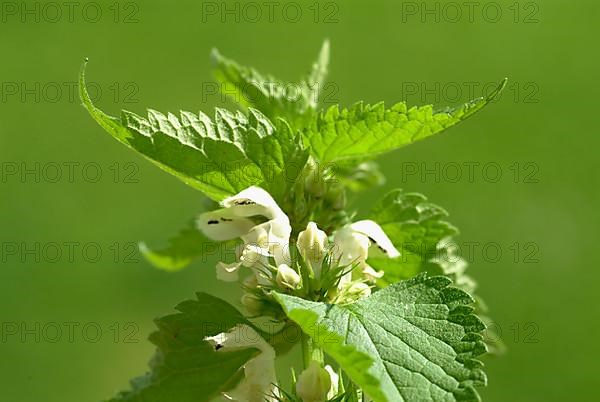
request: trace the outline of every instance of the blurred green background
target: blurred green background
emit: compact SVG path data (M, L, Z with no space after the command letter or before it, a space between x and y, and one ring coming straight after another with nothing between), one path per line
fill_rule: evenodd
M217 47L226 55L287 80L295 80L307 71L324 38L331 38L332 60L325 102L348 105L358 100L453 105L482 94L506 75L511 80L501 99L473 118L446 133L380 159L389 179L384 188L360 196L354 205L362 211L392 186L422 193L451 212L451 221L461 229L460 241L474 276L509 349L501 358L486 359L489 386L481 391L485 401L536 401L595 400L589 388L597 374L599 324L596 318L598 198L598 137L592 125L596 112L598 57L595 44L600 6L594 1L407 2L394 0L346 1L247 2L159 1L129 2L112 0L80 3L2 2L0 29L2 56L0 67L0 204L0 385L3 402L79 402L100 400L127 386L128 379L144 372L153 348L145 339L153 328L152 319L198 291L217 293L236 303L235 286L218 284L214 276L214 257L175 274L156 271L133 248L139 239L159 246L199 210L202 196L111 139L87 114L77 98L75 83L82 58L89 57L88 77L99 106L115 116L122 107L142 114L147 106L162 111L199 110L210 112L215 105L228 105L215 91L209 63L210 48Z

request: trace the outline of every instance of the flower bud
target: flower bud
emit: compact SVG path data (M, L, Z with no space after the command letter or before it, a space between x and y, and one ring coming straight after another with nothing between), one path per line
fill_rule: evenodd
M302 231L298 236L297 243L297 248L304 259L310 266L315 275L316 278L320 278L321 266L327 250L328 242L326 233L318 229L317 225L313 222L309 222L306 230Z
M344 187L340 185L333 185L329 190L326 196L326 199L331 207L336 211L342 210L345 208L347 200L346 191Z
M329 372L325 369L321 367L319 363L315 361L311 361L309 367L300 374L296 386L296 392L303 402L322 402L326 401L332 384Z
M369 188L385 184L385 176L381 172L377 163L373 161L368 161L360 164L354 169L349 178L352 180L350 188L354 191L358 191L365 190Z
M284 289L287 288L292 289L296 289L300 286L301 278L299 274L293 269L286 264L281 264L278 268L276 277L276 281L279 287Z
M252 315L260 316L264 308L263 302L256 297L250 294L244 294L241 299L241 303L248 311Z
M249 290L256 289L258 285L258 279L257 279L255 274L252 274L244 279L242 283L242 287L247 290Z
M321 198L325 194L326 190L326 186L325 182L323 178L323 173L317 164L313 162L309 162L309 171L305 179L305 187L306 191L312 195L317 198Z

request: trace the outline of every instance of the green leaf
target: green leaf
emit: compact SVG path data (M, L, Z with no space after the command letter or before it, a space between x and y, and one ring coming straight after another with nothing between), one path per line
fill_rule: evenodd
M401 255L394 259L375 258L369 259L369 263L374 267L385 272L380 284L388 284L412 277L421 272L428 272L432 274L442 274L449 273L458 266L451 267L443 264L459 259L458 257L448 258L447 251L440 246L443 241L458 234L458 230L446 220L448 213L442 208L428 201L426 197L417 193L406 193L398 188L385 195L373 208L369 218L377 222L388 236Z
M436 112L431 105L408 108L405 102L398 103L387 110L382 102L371 106L358 103L348 109L341 109L337 106L333 106L317 115L304 130L303 137L305 145L320 162L324 164L349 159L369 159L383 153L389 152L442 131L464 120L478 111L491 102L499 94L506 84L504 79L497 88L488 96L474 100L454 109Z
M169 239L168 246L160 249L151 249L143 242L139 243L139 248L142 255L153 265L157 268L172 272L181 270L187 266L194 260L202 256L207 250L208 246L214 243L199 231L193 219L192 221L174 237Z
M280 294L274 295L289 317L327 353L334 358L353 381L358 385L376 402L419 401L477 401L480 397L474 387L485 385L486 377L482 369L482 363L475 358L486 350L480 334L485 325L471 312L473 300L465 291L449 286L451 282L447 277L428 277L423 274L412 279L392 285L356 303L348 305L332 305L304 300L293 296Z
M444 209L428 201L426 197L417 193L406 193L398 189L392 191L382 198L373 208L369 218L379 223L397 249L401 252L401 256L393 259L387 258L369 258L368 263L376 269L385 272L384 276L376 283L381 288L424 272L430 275L445 275L453 281L454 285L471 294L475 292L476 282L465 272L469 265L457 252L457 247L452 238L458 234L458 229L446 221L448 214ZM490 354L500 354L506 349L500 340L489 328L485 340ZM476 313L485 323L487 319L486 310L479 307L483 302L477 297Z
M217 79L221 84L221 91L226 94L243 107L254 107L273 120L278 117L283 117L295 126L301 126L308 116L312 115L317 108L318 100L326 77L329 60L329 43L327 39L323 44L317 60L313 65L309 75L297 83L286 83L270 75L265 75L252 68L243 66L221 55L217 49L213 49L211 57L215 67L214 73Z
M224 301L203 293L197 293L197 300L189 300L181 303L175 308L180 312L154 320L159 330L150 335L150 341L157 346L157 351L150 363L151 371L144 376L133 380L131 384L132 391L122 392L108 402L163 402L167 401L188 402L200 402L209 401L221 393L234 387L243 375L242 366L259 352L254 349L243 349L227 352L216 352L214 347L203 339L229 330L239 324L251 325L237 310Z
M110 134L120 142L140 153L164 170L174 175L187 184L201 191L214 200L219 201L253 185L262 186L275 197L282 197L294 183L309 156L284 120L278 120L275 127L261 112L251 109L247 115L216 109L214 121L203 113L195 114L181 111L180 118L170 113L166 115L149 109L147 119L129 111L122 111L120 119L107 115L93 105L85 86L84 63L80 76L80 95L85 107L93 118Z
M444 209L428 201L424 195L417 193L407 193L399 189L387 193L373 208L370 217L379 224L394 243L421 255L432 255L441 240L458 234L458 229L445 220L449 215Z

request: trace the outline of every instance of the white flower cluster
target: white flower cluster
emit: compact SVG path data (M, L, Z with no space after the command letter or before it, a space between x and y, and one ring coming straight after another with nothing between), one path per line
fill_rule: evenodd
M289 244L292 231L289 219L268 192L258 187L249 187L238 194L221 201L221 209L202 214L198 219L198 227L209 238L219 241L241 239L243 243L237 250L237 262L231 263L218 262L216 269L218 278L225 281L238 281L241 267L249 268L253 274L244 280L245 289L276 286L283 290L298 290L308 278L302 278L290 256ZM325 260L329 254L329 261L340 273L331 292L337 301L356 300L369 296L372 290L367 282L373 282L384 274L367 265L369 254L375 253L392 258L400 255L380 226L369 220L361 220L343 227L334 232L331 238L313 222L309 222L305 230L298 234L296 245L300 255L318 283L324 274ZM274 363L275 359L275 350L249 326L240 325L226 333L222 333L206 339L219 347L219 352L226 352L236 348L253 347L262 352L244 366L245 378L237 387L224 395L230 400L242 402L279 401ZM298 377L296 393L304 402L323 402L338 395L339 376L328 366L323 367L315 360ZM262 301L247 292L241 300L249 311L259 311Z
M258 187L250 187L237 194L222 201L220 209L202 214L198 219L198 227L209 238L219 241L242 239L243 245L237 251L238 261L231 263L219 262L216 267L218 278L225 281L238 281L241 266L252 270L253 275L244 283L248 286L256 285L265 286L275 284L282 289L297 289L301 284L303 279L293 267L289 246L291 231L290 220L267 191ZM377 253L392 258L400 255L380 226L370 220L361 220L341 228L334 232L331 243L327 234L318 228L315 222L309 222L306 229L298 234L296 245L300 254L313 273L315 278L320 279L324 259L329 252L339 266L348 268L338 282L338 293L351 293L362 297L370 295L370 287L365 282L373 282L384 274L376 271L366 263L369 253ZM258 224L250 218L267 220Z

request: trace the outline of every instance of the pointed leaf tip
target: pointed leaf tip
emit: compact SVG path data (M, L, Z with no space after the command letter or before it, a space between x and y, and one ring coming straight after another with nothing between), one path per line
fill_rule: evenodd
M487 101L491 101L495 99L504 89L507 85L508 79L506 76L505 78L503 78L499 84L489 95L485 97Z

